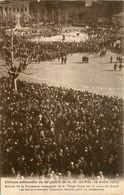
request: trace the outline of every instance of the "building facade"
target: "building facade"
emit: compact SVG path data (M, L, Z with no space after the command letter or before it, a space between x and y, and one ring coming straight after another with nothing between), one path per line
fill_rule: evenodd
M28 21L29 17L29 1L20 1L14 0L11 0L7 1L0 1L0 23L5 25L8 26L11 24L9 23L13 23L13 24L17 22L17 15L20 15L20 19L21 23L26 23Z
M48 23L60 25L76 25L82 23L80 24L85 24L89 23L89 25L92 24L96 23L96 21L101 21L101 18L105 18L111 20L112 16L121 11L122 7L122 2L120 1L107 1L91 0L37 0L4 0L0 1L0 25L4 23L4 26L8 26L12 23L16 24L17 20L17 14L20 19L21 26L25 26L25 25L29 20L29 24L37 24L41 23L46 24ZM86 1L88 2L88 5L86 5ZM88 6L91 5L93 6Z

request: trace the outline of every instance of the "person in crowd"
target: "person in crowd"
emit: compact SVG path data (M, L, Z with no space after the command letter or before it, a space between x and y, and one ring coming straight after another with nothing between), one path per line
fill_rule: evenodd
M110 59L110 63L114 62L113 61L113 57L111 55Z
M115 61L114 67L114 71L116 71L117 67L117 63Z
M123 70L122 69L122 64L120 62L119 67L119 71Z

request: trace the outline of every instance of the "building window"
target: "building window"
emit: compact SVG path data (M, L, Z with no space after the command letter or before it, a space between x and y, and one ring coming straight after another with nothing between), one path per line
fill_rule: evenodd
M15 6L13 9L14 13L15 11Z
M27 7L25 7L25 12L27 12Z
M8 7L5 7L5 11L8 11Z
M15 14L14 16L14 22L16 19Z
M11 7L9 7L9 11L11 11Z
M21 7L21 12L23 12L23 7Z
M19 7L17 7L17 12L19 12Z

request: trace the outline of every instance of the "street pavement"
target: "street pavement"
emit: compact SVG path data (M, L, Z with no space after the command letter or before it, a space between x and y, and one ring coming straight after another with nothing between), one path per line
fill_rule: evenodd
M120 72L118 68L115 72L113 67L115 63L110 63L110 58L112 54L113 58L113 61L115 61L117 55L110 52L109 52L103 57L99 57L99 55L90 55L89 58L89 62L88 64L84 63L82 63L82 57L84 54L79 53L71 55L68 56L67 63L66 65L62 65L61 63L56 60L50 62L32 63L28 68L26 71L26 74L22 74L21 73L20 78L31 82L43 83L47 83L49 85L60 86L69 88L73 88L77 90L87 90L94 93L112 96L124 97L124 87L123 83L124 79L124 66Z

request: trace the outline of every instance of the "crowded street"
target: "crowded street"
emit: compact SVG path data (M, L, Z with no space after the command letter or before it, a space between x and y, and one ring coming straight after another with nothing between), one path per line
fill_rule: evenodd
M122 98L124 93L123 83L124 73L124 66L120 72L118 68L117 71L114 71L114 62L110 64L110 58L112 54L114 60L116 60L117 55L110 52L108 52L103 58L98 55L89 55L89 63L82 63L82 56L85 54L77 53L79 54L68 55L67 63L66 65L62 65L57 59L50 62L49 61L38 63L32 63L28 68L28 70L26 70L27 75L22 74L20 78L31 82L46 83L49 85L62 86L64 87L90 91L96 93L96 94L100 94L112 96L117 96Z
M124 126L123 115L124 87L124 52L123 47L124 43L124 39L123 35L124 31L123 20L124 16L121 12L122 2L109 1L101 1L100 3L96 1L49 1L30 1L19 2L9 1L0 1L0 90L0 156L1 160L0 167L2 177L29 178L35 178L56 180L63 179L87 179L89 178L98 180L109 179L117 179L123 176L123 130Z

